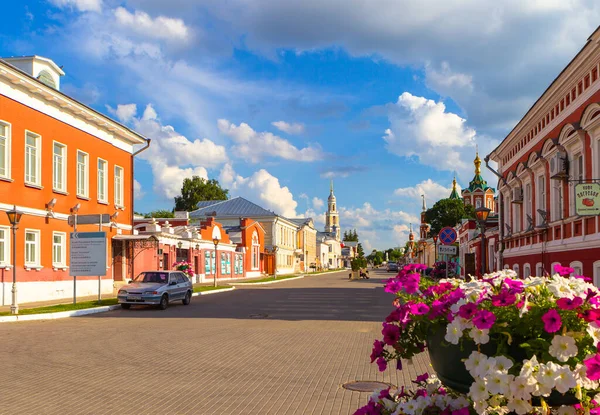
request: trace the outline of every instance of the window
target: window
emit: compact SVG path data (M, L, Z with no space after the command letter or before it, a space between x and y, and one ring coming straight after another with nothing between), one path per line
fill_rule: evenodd
M0 265L6 265L10 264L10 249L9 251L10 243L10 227L0 227Z
M4 122L0 121L0 177L10 178L10 171L11 149L11 140L10 125Z
M593 265L593 282L596 287L599 287L600 285L600 261L596 261Z
M536 266L536 276L540 276L538 277L544 276L544 272L542 263L537 263Z
M256 231L253 233L252 240L252 246L251 250L252 258L252 269L254 270L258 270L259 268L259 255L260 247L258 235Z
M577 153L573 158L572 162L573 179L579 182L583 182L584 176L584 170L583 157L581 153ZM572 195L570 198L570 215L575 215L575 199ZM577 184L577 182L574 183Z
M572 275L573 276L579 276L583 275L583 267L581 262L579 261L575 261L570 263L569 267L573 269L574 271Z
M551 220L554 221L562 219L563 213L563 201L562 190L563 190L561 181L552 181L551 197L552 199Z
M88 154L78 150L77 155L77 196L88 197L89 193L89 185L88 181L89 177L89 168L88 161L89 157Z
M513 232L520 232L521 228L521 206L518 204L513 204Z
M537 181L537 192L536 205L539 210L546 211L546 184L544 176L538 176ZM537 219L536 224L541 225L544 221L543 217L537 211Z
M41 186L41 136L30 132L26 132L25 149L25 182L28 184L32 184L37 186Z
M205 257L205 274L210 275L215 273L216 265L215 256L215 252L206 250L204 251Z
M221 265L221 273L224 274L229 274L231 273L230 264L230 258L229 254L225 253L221 253L220 257Z
M189 282L189 279L185 274L181 273L177 273L177 283L180 284L184 283Z
M66 180L67 176L66 171L67 166L66 161L67 152L66 151L66 146L58 142L54 142L53 147L53 190L64 192L66 192Z
M482 204L481 200L482 199L478 198L476 200L476 208L480 208Z
M34 230L25 230L25 266L40 266L40 231Z
M533 222L532 209L532 188L531 183L525 183L524 199L525 217L527 225L529 226L529 224L528 217L529 219L530 217Z
M114 197L115 205L119 207L123 207L123 167L115 166L114 190L115 194Z
M65 260L66 252L66 234L61 232L53 232L52 258L52 262L53 266L57 267L61 267L66 266L66 258Z
M519 274L519 266L518 264L514 264L512 268L517 274L518 276Z
M523 278L529 278L527 277L531 276L531 269L529 264L527 263L528 264L524 264L523 274Z
M107 202L107 167L108 163L104 160L99 158L98 163L97 170L98 168L97 177L97 197L98 201L103 202Z

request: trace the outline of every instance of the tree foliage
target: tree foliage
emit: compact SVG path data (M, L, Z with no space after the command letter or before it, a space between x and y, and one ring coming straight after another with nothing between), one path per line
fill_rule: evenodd
M367 260L375 265L380 265L383 263L384 259L384 253L380 251L374 250L373 249L372 253L367 256Z
M475 219L475 212L472 205L465 205L462 200L450 199L441 199L433 205L433 207L427 210L425 214L427 223L431 225L430 233L433 235L437 235L443 227L449 226L452 227L456 226L464 218Z
M146 218L174 218L174 212L169 210L159 209L161 210L156 210L142 215Z
M353 229L355 230L345 231L343 237L343 241L356 242L358 242L359 239L358 236L356 229Z
M361 244L359 242L357 245L357 253L358 257L363 258L364 258L364 250Z
M192 211L196 209L199 201L228 200L228 189L223 189L217 180L213 179L207 180L198 176L194 176L191 178L185 178L181 190L181 195L176 197L175 198L175 211Z

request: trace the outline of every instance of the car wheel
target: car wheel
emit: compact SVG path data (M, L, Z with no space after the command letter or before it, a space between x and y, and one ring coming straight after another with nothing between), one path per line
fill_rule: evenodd
M182 301L183 305L189 305L191 301L191 296L192 296L190 291L188 291L185 296L183 300Z
M161 297L161 298L159 306L160 309L163 310L167 309L169 304L168 297L166 294Z
M123 303L121 304L121 308L127 310L131 308L131 304L127 304Z

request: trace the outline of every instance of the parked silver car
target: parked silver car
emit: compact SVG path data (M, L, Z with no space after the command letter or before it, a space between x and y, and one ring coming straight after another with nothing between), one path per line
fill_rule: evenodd
M145 271L140 274L132 281L127 285L121 288L118 293L118 301L123 309L128 309L133 305L157 305L163 310L167 308L170 302L177 301L182 301L185 306L190 303L193 291L193 286L191 281L183 272L177 271Z
M397 262L389 262L387 265L387 272L395 272L399 271L399 266Z

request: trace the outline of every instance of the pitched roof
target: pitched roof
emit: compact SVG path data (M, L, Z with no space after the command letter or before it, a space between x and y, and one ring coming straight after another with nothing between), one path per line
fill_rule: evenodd
M226 200L212 200L210 201L202 201L198 202L197 207L197 209L203 208L209 206L225 201Z
M312 218L292 218L294 219L285 218L287 219L291 222L295 224L300 227L306 224L309 224L312 220Z
M274 212L265 209L260 206L241 197L238 197L223 201L217 201L209 205L201 207L194 211L190 212L190 218L196 218L208 216L225 217L242 217L265 216L277 216Z

